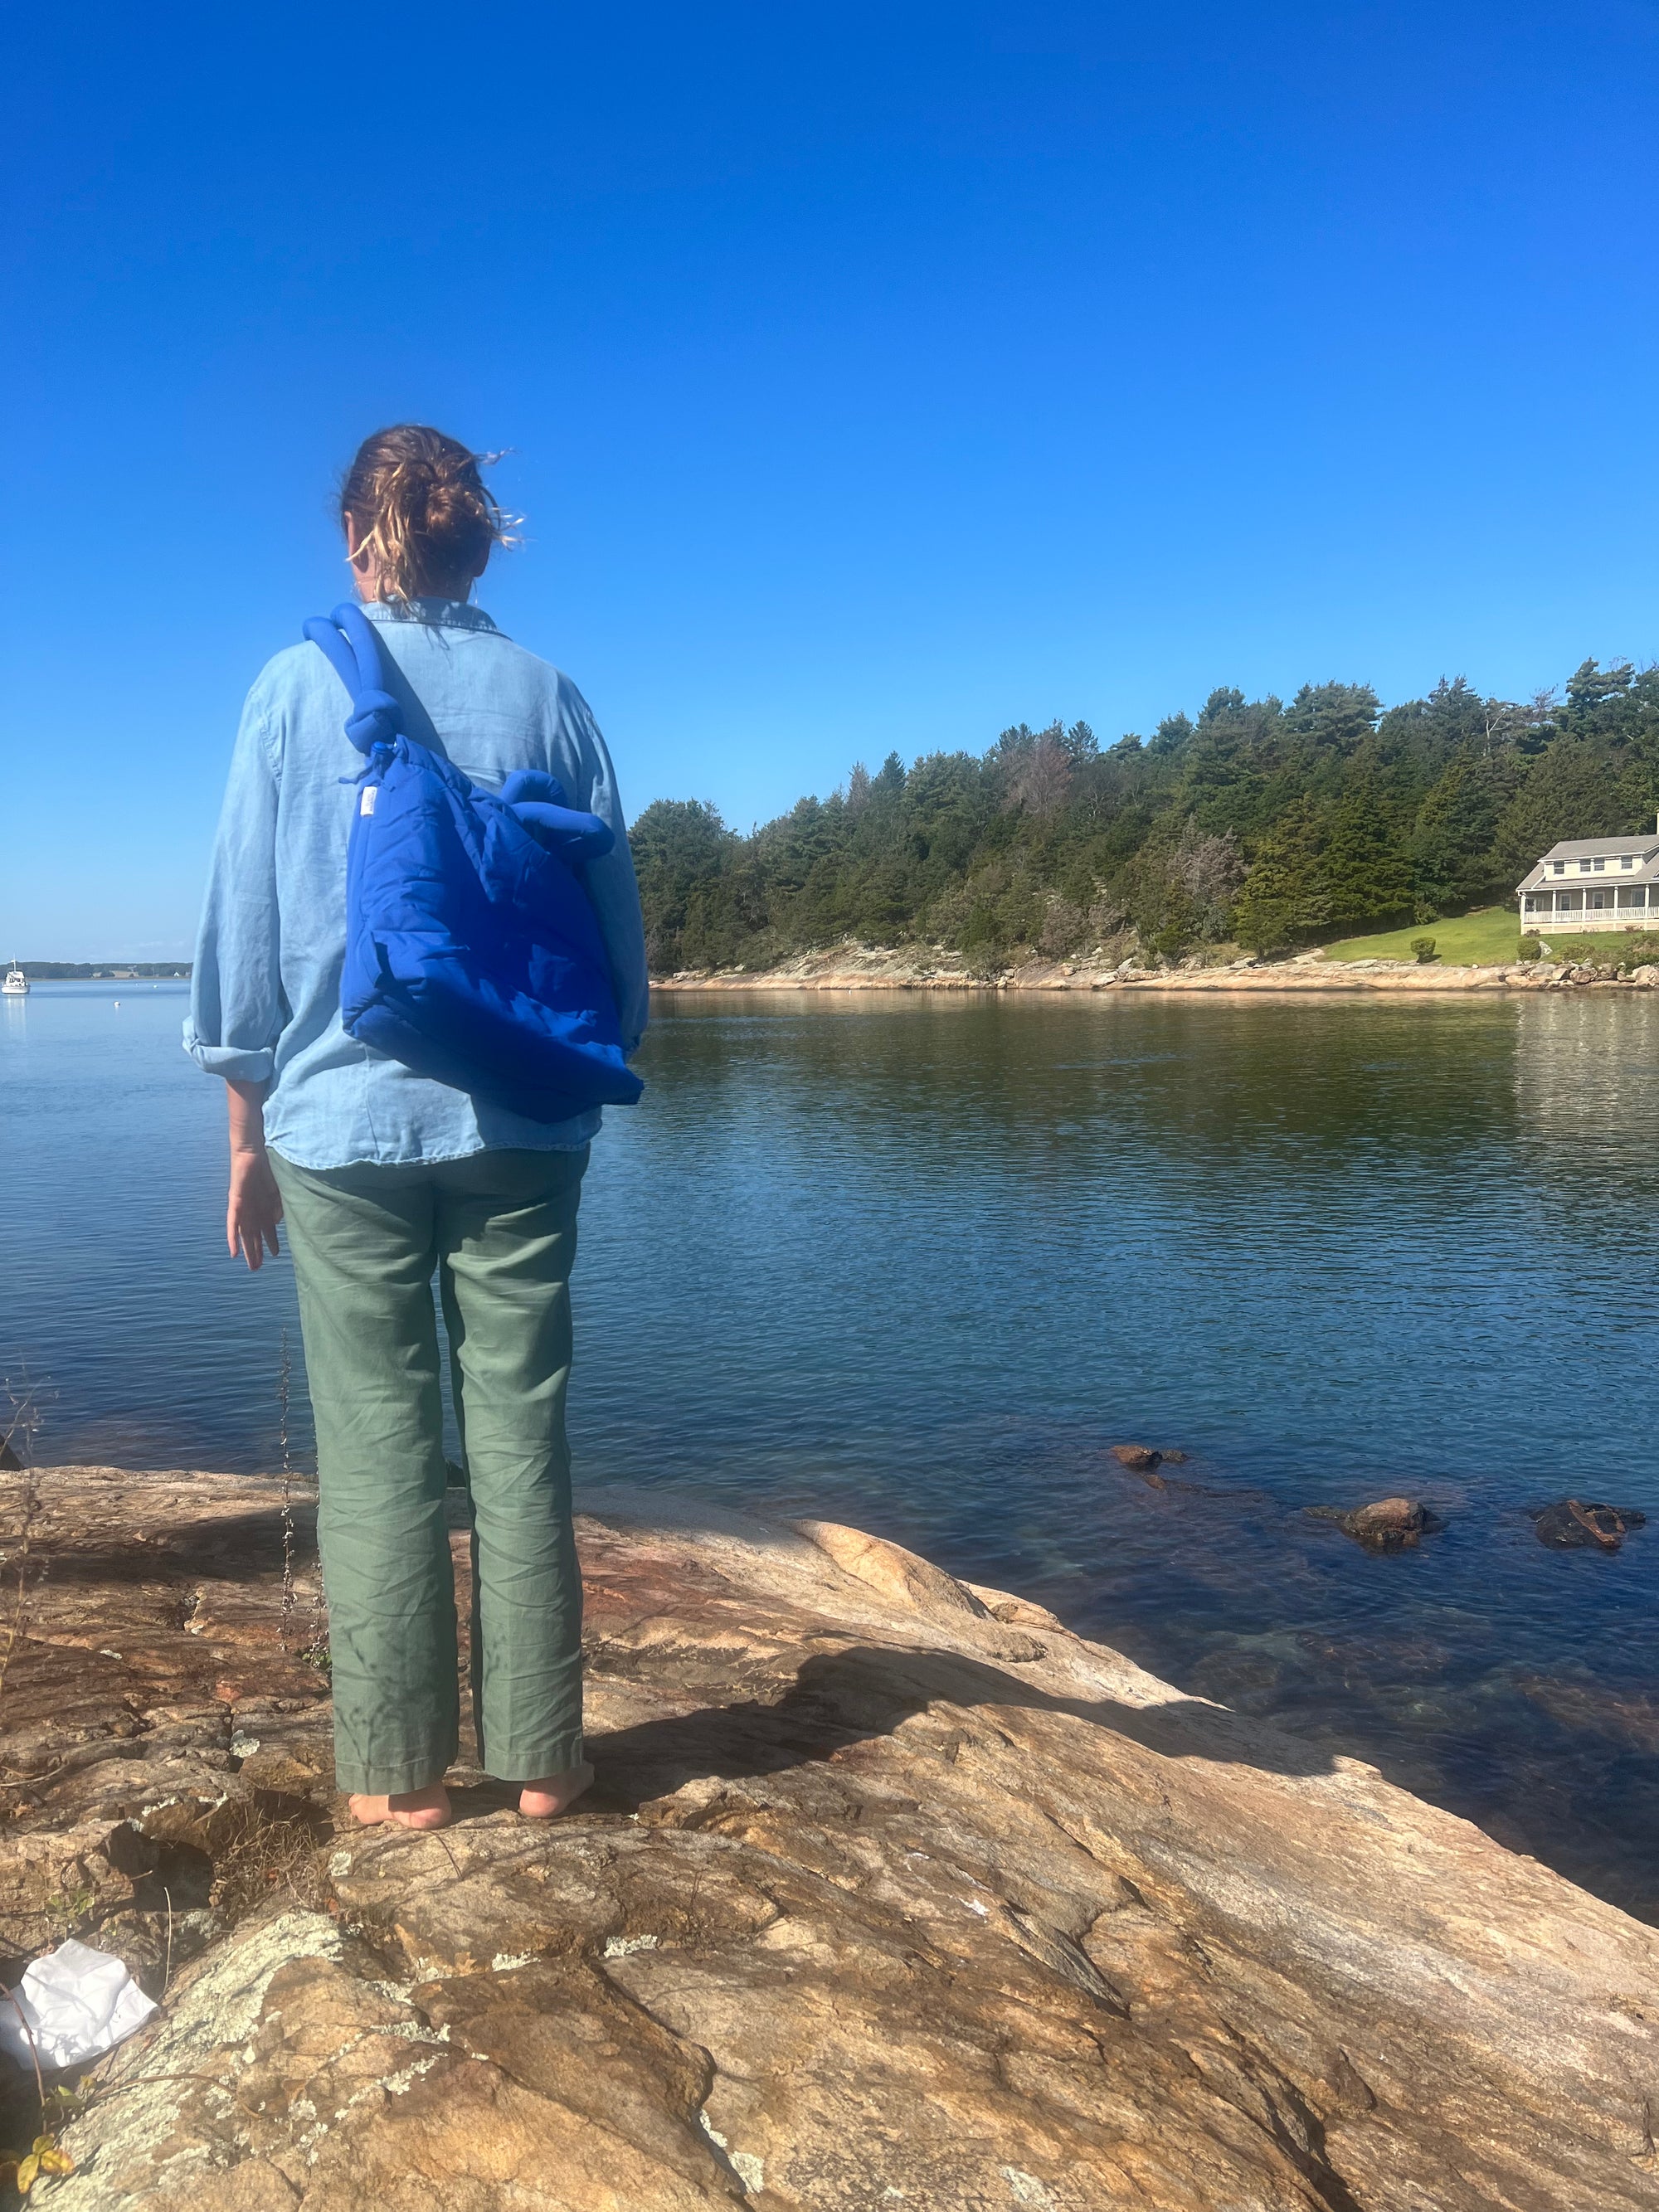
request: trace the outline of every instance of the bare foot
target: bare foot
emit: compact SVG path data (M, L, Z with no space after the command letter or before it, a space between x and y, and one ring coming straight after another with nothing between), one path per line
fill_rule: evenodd
M398 1825L411 1830L424 1831L443 1827L452 1820L452 1808L447 1791L441 1783L419 1790L386 1795L353 1795L349 1801L353 1817L362 1826Z
M593 1768L585 1761L566 1772L542 1778L522 1785L519 1808L525 1816L534 1819L549 1819L560 1814L591 1786L594 1778Z

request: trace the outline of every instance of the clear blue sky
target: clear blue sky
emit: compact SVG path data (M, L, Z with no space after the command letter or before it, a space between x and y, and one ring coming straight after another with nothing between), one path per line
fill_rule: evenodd
M236 708L258 665L341 592L329 491L362 433L410 416L513 452L497 482L530 532L481 596L506 629L572 672L610 735L632 810L662 794L712 799L738 827L838 783L854 758L988 744L1011 720L1085 716L1109 741L1231 682L1253 692L1340 676L1406 697L1452 672L1506 696L1556 682L1584 655L1649 657L1656 648L1656 202L1659 200L1659 12L1650 0L1316 6L919 5L431 6L374 11L83 6L9 19L2 406L8 470L0 791L0 957L167 957L187 950Z

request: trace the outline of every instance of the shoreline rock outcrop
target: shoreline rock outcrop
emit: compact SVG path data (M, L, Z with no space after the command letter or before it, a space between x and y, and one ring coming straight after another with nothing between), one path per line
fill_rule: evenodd
M883 948L849 944L798 956L768 970L687 970L652 979L653 992L823 991L828 992L1093 993L1121 991L1264 994L1426 994L1557 992L1590 988L1629 992L1659 988L1659 965L1620 969L1613 945L1606 964L1517 961L1489 966L1382 959L1328 961L1317 951L1276 959L1239 958L1219 964L1147 964L1138 959L1115 962L1086 957L1067 959L1028 957L993 973L969 969L960 955L939 947Z
M0 1692L8 1842L0 1859L0 1929L14 1962L69 1932L123 1954L163 2002L155 2021L91 2073L66 2141L77 2172L51 2187L64 2212L343 2212L346 2207L636 2212L746 2204L761 2212L1038 2207L1040 2212L1471 2212L1498 2203L1577 2212L1659 2206L1659 1935L1348 1759L1167 1686L1013 1594L963 1583L893 1544L832 1523L777 1526L668 1494L587 1492L581 1499L594 1792L556 1824L522 1822L503 1790L464 1769L454 1826L435 1834L356 1831L331 1791L325 1648L304 1499L285 1577L282 1493L267 1480L52 1469L40 1476L27 1620ZM11 2084L14 2138L32 2121L33 2085Z

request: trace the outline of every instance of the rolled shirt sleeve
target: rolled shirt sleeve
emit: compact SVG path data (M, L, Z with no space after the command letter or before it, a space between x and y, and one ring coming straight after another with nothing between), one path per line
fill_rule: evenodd
M275 1051L283 1024L276 853L279 780L267 721L257 685L243 710L214 847L193 969L191 1012L184 1029L185 1048L204 1070L232 1081L269 1082L274 1072Z
M616 842L610 853L585 865L585 879L605 945L624 1050L631 1054L642 1039L649 1015L649 984L641 902L614 768L591 710L575 686L562 676L559 689L562 733L580 761L584 798L577 799L612 829Z

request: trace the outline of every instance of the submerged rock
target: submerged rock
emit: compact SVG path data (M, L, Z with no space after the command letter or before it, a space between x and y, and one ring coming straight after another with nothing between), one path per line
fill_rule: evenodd
M1579 1738L1589 1734L1632 1747L1650 1757L1659 1756L1659 1698L1635 1685L1598 1678L1585 1669L1552 1676L1525 1669L1512 1677L1521 1692Z
M1109 1448L1111 1455L1127 1468L1137 1471L1149 1471L1157 1468L1164 1455L1160 1450L1142 1443L1117 1443Z
M1645 1526L1646 1516L1639 1510L1570 1498L1530 1511L1539 1541L1554 1548L1594 1548L1610 1553L1620 1549L1626 1534Z
M1397 1497L1376 1501L1352 1510L1322 1506L1305 1509L1310 1516L1331 1522L1369 1549L1390 1551L1416 1547L1423 1535L1438 1532L1445 1526L1443 1520L1419 1501Z
M313 1663L319 1593L307 1550L285 1604L278 1487L241 1479L46 1472L34 1543L49 1565L7 1677L1 1750L17 1813L0 1861L0 1942L25 1954L75 1931L138 1965L162 2011L94 2075L87 2111L65 2132L78 2171L51 2188L60 2212L270 2211L684 2212L751 2203L763 2212L1046 2205L1053 2212L1199 2212L1215 2208L1650 2212L1659 2200L1648 2099L1659 2054L1659 1935L1348 1759L1165 1685L1033 1606L834 1523L790 1528L660 1496L592 1493L579 1530L587 1585L592 1794L557 1823L520 1821L507 1790L463 1773L455 1826L438 1834L356 1831L329 1790L327 1684ZM33 2087L18 2081L10 2137L22 2135Z

